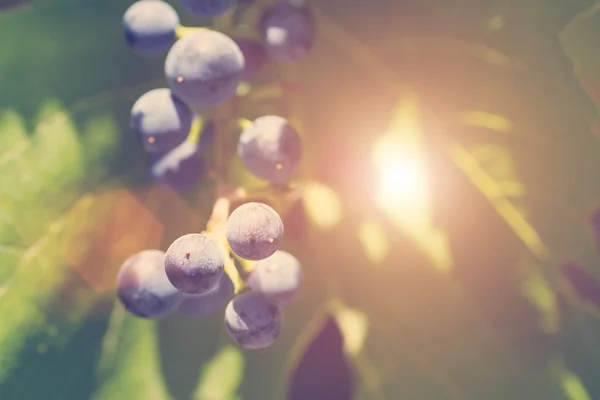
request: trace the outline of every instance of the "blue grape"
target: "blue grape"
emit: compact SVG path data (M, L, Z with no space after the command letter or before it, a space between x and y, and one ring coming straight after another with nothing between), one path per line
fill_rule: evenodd
M180 23L177 13L168 3L160 0L141 0L130 6L124 14L123 21L127 41L134 49L145 55L158 55L167 52L176 40L176 31Z
M259 261L247 279L247 284L254 290L265 294L273 298L282 306L289 304L295 297L298 291L301 280L301 269L299 261L293 256L286 252L278 250L272 255L266 259Z
M156 319L164 316L175 310L179 306L184 296L170 282L166 275L164 266L165 258L165 253L158 250L146 250L133 255L123 263L117 277L117 296L125 308L131 313L139 317Z
M281 329L282 321L282 316L281 311L275 300L259 292L249 291L241 294L232 299L227 306L225 312L225 322L228 333L235 342L242 347L249 349L262 349L271 345L278 337Z
M201 17L207 17L209 18L218 16L224 13L230 9L233 5L233 0L181 0L183 7L189 12L194 15Z
M266 258L272 255L278 248L283 237L284 229L282 221L280 217L274 209L262 203L250 202L237 207L231 214L228 219L226 229L226 237L232 251L243 259L258 261Z
M147 151L155 153L168 151L176 147L185 141L190 131L193 117L192 111L183 103L171 94L171 90L164 88L149 91L142 95L134 104L131 111L131 124L132 128Z
M204 165L199 146L189 141L184 141L182 144L165 154L154 154L149 158L150 166L150 172L153 178L160 182L164 182L177 192L184 192L193 187L200 179L204 170Z
M215 287L221 279L224 272L224 259L216 243L210 238L203 234L187 234L175 240L168 249L165 256L165 268L167 276L169 280L175 288L184 293L193 295L205 293Z
M234 294L234 286L227 274L223 274L220 281L214 288L203 294L187 296L179 306L178 311L183 314L190 317L204 317L215 313L224 308L233 296Z
M191 107L206 108L214 108L235 96L236 90L243 77L244 69L244 57L239 47L231 38L224 34L213 30L206 29L178 40L173 46L166 57L165 66L165 74L169 85L175 95Z
M309 53L313 45L314 39L314 22L309 8L305 6L288 3L279 3L265 11L260 22L260 30L267 54L275 60L285 62L293 62L298 61L306 57Z
M242 52L245 61L244 80L248 80L258 73L259 71L264 65L267 59L267 56L263 45L258 41L250 39L241 38L236 40L236 42Z
M242 132L239 139L237 150L247 170L258 178L275 182L282 182L288 180L299 164L302 152L301 141L296 131L285 118L277 116L264 116L258 118Z

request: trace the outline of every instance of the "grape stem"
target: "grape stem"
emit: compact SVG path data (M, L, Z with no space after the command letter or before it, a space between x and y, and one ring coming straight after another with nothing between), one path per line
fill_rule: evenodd
M208 29L207 28L201 27L187 27L181 25L177 27L176 31L176 35L177 39L180 39L191 34L204 30Z
M248 288L236 267L227 244L226 233L226 224L229 215L231 200L243 195L243 190L235 189L232 194L228 196L221 194L217 199L213 207L212 213L209 219L205 233L211 237L217 244L221 252L224 259L224 264L225 272L232 281L236 295L248 289Z

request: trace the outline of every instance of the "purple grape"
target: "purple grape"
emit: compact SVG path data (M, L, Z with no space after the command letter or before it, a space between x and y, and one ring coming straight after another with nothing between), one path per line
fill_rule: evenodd
M158 250L146 250L133 255L123 263L117 277L117 296L125 308L131 313L139 317L155 319L165 316L176 309L182 301L184 296L172 285L166 275L164 266L165 258L165 253Z
M225 310L225 322L228 333L235 342L242 347L248 349L262 349L268 347L276 340L280 333L282 322L282 317L281 312L275 300L259 292L249 291L241 294L230 301Z
M212 239L205 235L201 234L187 234L177 239L171 244L166 253L164 265L168 279L176 289L186 294L190 294L195 295L205 293L214 288L220 281L224 272L224 259L217 244Z
M278 248L283 237L284 230L283 223L280 217L274 209L262 203L251 202L242 205L235 209L228 218L226 230L226 234L227 240L232 251L240 257L244 259L258 261L266 258L272 255Z
M188 190L193 187L200 179L204 170L204 165L199 146L194 143L185 140L183 143L165 154L152 155L149 160L150 166L150 173L157 181L165 183L178 192L183 192Z
M165 60L165 74L169 85L174 94L189 106L201 108L214 108L234 97L238 86L242 79L244 71L244 57L239 47L231 38L224 34L213 30L206 29L178 40L172 47Z
M289 3L279 3L265 11L260 22L260 29L266 52L275 60L285 62L293 62L298 61L306 57L309 53L313 45L314 39L314 22L309 8L305 6Z
M131 111L131 126L146 150L153 153L164 152L168 151L183 143L189 134L193 117L192 111L183 103L172 95L171 90L164 88L149 91L142 95L134 104Z
M244 80L248 80L258 73L259 71L264 65L267 59L267 56L263 44L257 41L250 39L240 38L242 39L235 39L244 57L245 63L245 67L243 76Z
M193 296L191 295L186 297L180 305L178 311L183 314L190 317L204 317L215 313L224 308L233 296L234 294L234 286L230 278L225 273L216 286L205 293Z
M237 149L238 153L249 172L261 179L279 183L284 182L289 179L296 169L300 161L302 152L301 141L296 131L284 117L270 115L258 118L242 132L239 138Z
M299 288L301 280L301 270L299 261L293 256L286 252L278 250L272 255L266 259L259 261L252 272L247 279L247 284L255 291L261 292L273 298L282 306L289 304L295 297Z
M230 9L233 5L233 0L181 0L182 5L187 11L196 16L209 18L218 16L224 13Z
M126 11L123 18L123 22L126 38L129 44L136 50L145 55L156 55L166 53L176 40L176 30L181 22L176 12L168 3L158 0L141 0L130 6Z

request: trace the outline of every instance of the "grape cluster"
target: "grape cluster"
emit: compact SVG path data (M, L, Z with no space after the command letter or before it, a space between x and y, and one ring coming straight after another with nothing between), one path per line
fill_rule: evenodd
M229 214L230 197L225 197L226 211L216 216L219 197L207 229L200 233L190 233L176 239L166 251L146 250L132 256L123 263L117 278L117 295L124 307L137 317L157 319L176 311L190 317L204 317L223 310L226 329L236 343L247 349L262 349L271 345L279 335L282 323L282 310L295 298L301 283L301 265L294 256L280 249L284 233L284 225L278 212L268 205L246 199ZM205 123L199 140L192 138L194 123L201 111L218 108L235 97L239 85L256 73L267 57L279 63L297 61L307 55L312 45L314 27L308 8L292 0L280 2L264 10L258 27L261 42L231 37L210 28L181 28L177 12L163 0L142 0L135 3L125 12L123 20L127 41L139 53L150 56L166 54L164 69L168 88L157 88L142 95L131 109L131 126L142 146L149 154L152 175L157 179L166 181L183 190L193 186L204 163L200 154L206 131L215 127L211 122ZM267 114L245 125L237 143L237 152L245 167L250 173L274 186L286 185L298 167L302 152L300 135L285 117ZM234 9L234 0L181 0L183 8L199 17L215 17ZM209 224L215 217L220 223L216 225Z
M135 103L131 111L131 127L143 148L149 153L150 173L153 178L167 183L177 190L184 191L192 187L202 175L201 144L192 139L191 131L193 123L201 111L216 109L234 98L240 84L249 81L261 68L268 59L278 62L298 61L307 55L313 44L314 28L309 8L291 0L280 2L263 10L262 17L256 27L260 42L246 37L234 38L213 29L182 27L175 8L161 0L140 0L131 5L124 14L123 23L127 41L134 50L145 56L165 55L164 70L167 87L154 89L142 95ZM259 177L270 180L273 174L279 180L283 180L298 161L294 134L289 133L282 118L270 116L256 121L257 125L271 125L272 136L265 140L272 143L257 143L256 129L246 132L240 151L248 162L248 168ZM183 8L193 15L203 17L216 17L235 9L234 0L180 0ZM285 154L280 161L272 153L261 162L255 152L273 153L271 146L281 146ZM270 170L273 165L281 165L275 173ZM277 124L283 129L276 134Z
M226 271L225 264L230 254L219 238L207 233L197 233L187 234L175 240L165 252L157 250L145 250L127 259L122 266L117 278L118 297L125 308L134 315L144 318L157 319L175 311L190 317L202 317L211 315L225 308L225 326L232 339L242 347L250 349L262 349L272 344L279 335L282 322L282 309L294 299L300 287L302 274L299 261L289 253L278 249L284 231L281 219L275 210L262 203L248 202L236 208L226 222L226 242L231 250L239 259L256 261L237 293L232 279Z

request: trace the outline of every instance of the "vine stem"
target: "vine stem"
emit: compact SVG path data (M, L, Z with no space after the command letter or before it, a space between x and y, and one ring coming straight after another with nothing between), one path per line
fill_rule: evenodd
M226 237L226 225L232 200L244 195L242 189L235 189L231 192L225 188L219 188L219 192L210 217L208 221L205 233L213 239L219 248L223 257L225 272L231 280L234 286L234 290L236 295L248 289L248 288L236 267L234 259L231 254ZM222 193L226 191L229 191L229 194Z

